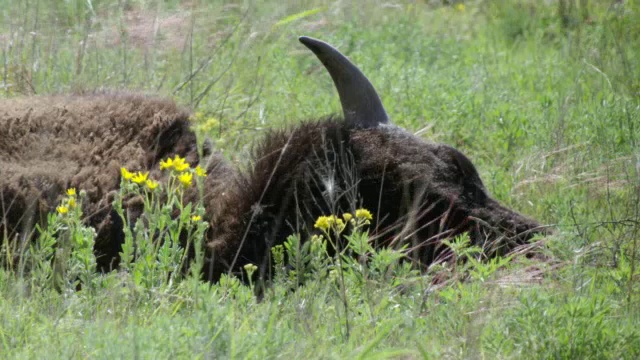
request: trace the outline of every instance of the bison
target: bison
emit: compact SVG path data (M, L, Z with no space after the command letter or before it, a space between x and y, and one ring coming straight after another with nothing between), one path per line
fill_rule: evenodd
M209 174L205 181L203 202L209 227L206 237L204 278L216 282L223 273L240 273L245 263L259 264L259 276L268 278L271 267L270 249L294 233L311 234L316 219L322 215L350 212L362 207L372 211L371 239L377 247L409 245L408 255L419 267L431 264L442 252L441 240L467 232L473 243L483 247L488 255L505 252L546 230L537 222L503 206L489 195L471 161L459 151L447 145L430 143L392 124L373 86L362 72L335 48L319 40L301 36L300 41L320 59L335 83L343 109L343 117L332 116L308 121L289 129L271 130L253 146L252 164L242 171L236 170L206 144L199 155L195 135L189 127L189 113L169 100L128 93L107 93L0 100L0 236L9 241L27 241L32 234L34 224L44 223L47 213L53 210L67 188L75 187L87 193L84 210L88 224L96 229L95 251L99 268L104 271L117 267L123 239L123 223L112 207L113 195L120 185L120 168L151 171L152 177L163 180L158 165L161 160L178 154L193 165L203 164ZM128 210L134 219L142 211L133 204ZM185 201L196 201L196 191L187 194Z
M112 208L113 195L120 185L121 167L141 171L150 170L153 177L162 178L158 166L159 160L176 155L183 157L194 166L205 161L210 173L224 173L231 170L219 153L213 153L206 142L200 156L197 150L195 134L190 130L189 112L179 107L171 100L131 93L102 91L96 93L0 100L0 236L6 241L25 244L32 236L35 224L43 225L49 212L54 210L67 189L74 187L87 193L83 210L88 224L96 229L95 251L98 268L104 271L117 267L124 236L122 220ZM223 176L208 179L209 195L214 197ZM187 201L194 201L196 194L188 193ZM140 211L133 207L132 218Z
M483 247L488 255L505 252L546 230L539 223L504 206L490 196L470 159L451 146L428 142L391 123L379 97L370 81L349 59L327 43L308 37L299 37L300 41L316 55L330 74L339 94L343 112L343 118L333 116L305 122L290 129L269 131L253 150L254 165L234 179L228 186L218 216L212 217L207 247L207 277L215 281L225 272L240 274L244 264L259 264L260 276L268 278L271 267L270 249L293 233L312 234L314 221L321 215L351 212L360 207L368 209L375 215L371 227L371 239L377 247L409 245L408 256L419 265L426 266L432 263L442 251L441 240L468 231L473 244Z

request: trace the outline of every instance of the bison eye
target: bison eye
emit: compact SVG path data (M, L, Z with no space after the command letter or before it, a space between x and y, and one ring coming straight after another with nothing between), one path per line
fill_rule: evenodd
M467 184L465 187L464 193L467 199L477 204L482 205L486 203L488 196L485 190L479 186L475 184Z

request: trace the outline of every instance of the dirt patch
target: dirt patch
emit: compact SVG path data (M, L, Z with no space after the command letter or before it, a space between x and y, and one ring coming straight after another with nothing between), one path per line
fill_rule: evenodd
M129 46L145 50L158 47L166 49L182 49L185 45L190 33L192 18L189 12L179 12L168 14L163 14L135 9L125 12L121 22L114 22L105 26L104 30L98 32L92 36L101 43L107 46L120 46L125 40Z

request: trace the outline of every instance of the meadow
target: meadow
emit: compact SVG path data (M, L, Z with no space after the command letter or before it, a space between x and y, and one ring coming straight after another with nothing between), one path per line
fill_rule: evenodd
M459 358L640 358L640 1L514 0L355 2L330 1L104 0L0 0L0 97L43 95L101 88L134 90L171 97L194 111L193 125L201 139L207 137L232 161L244 167L253 142L267 131L340 112L340 104L331 79L316 58L296 40L302 34L331 42L358 65L376 87L392 121L430 141L451 144L471 157L489 191L504 204L553 227L554 234L538 240L533 256L517 253L483 262L463 236L448 243L457 257L420 274L399 260L397 252L370 252L373 260L366 264L346 259L338 265L313 249L303 249L306 261L287 265L295 271L279 273L260 299L254 295L253 287L229 276L211 286L193 276L166 282L168 270L131 267L130 271L103 275L81 271L90 261L85 242L71 258L80 269L66 273L84 279L82 289L52 280L57 270L44 265L53 253L39 253L42 262L32 274L0 269L0 352L2 358ZM65 223L84 239L91 239L91 231L78 221ZM44 249L53 240L45 231L38 244ZM296 255L295 237L281 250Z

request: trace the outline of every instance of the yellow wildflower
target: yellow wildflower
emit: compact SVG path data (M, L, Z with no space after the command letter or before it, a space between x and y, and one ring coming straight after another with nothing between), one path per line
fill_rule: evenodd
M76 189L74 188L68 188L66 192L68 196L76 196Z
M355 214L356 218L370 220L372 220L372 216L369 210L365 209L357 209Z
M342 232L345 228L345 224L343 220L339 218L334 215L328 216L319 216L314 226L314 227L322 230L327 231L331 228L335 228L338 232Z
M193 174L189 172L184 172L178 176L178 179L180 182L184 187L188 187L190 186L192 182Z
M148 180L146 180L145 184L148 189L153 191L155 189L159 186L159 183L157 181L150 179Z
M193 215L191 218L192 221L196 222L201 220L201 216L197 215Z
M207 174L205 170L199 165L195 168L196 175L199 177L205 177Z
M173 161L171 158L167 158L167 159L163 161L162 159L160 162L160 170L171 169L173 166Z
M143 172L145 173L140 172L136 172L138 173L134 176L133 175L132 181L137 184L141 184L146 182L148 177L149 172Z
M249 263L245 265L244 264L244 268L246 272L250 275L257 270L258 267L255 264Z
M214 117L210 117L205 119L205 115L202 113L196 113L196 117L197 127L199 131L207 133L210 132L219 126L219 121Z
M178 172L182 172L190 168L190 164L185 162L179 163L180 164L174 162L174 167Z
M193 114L193 118L197 120L197 119L201 119L204 118L204 113L202 112L195 112L197 113Z
M457 11L462 12L465 10L465 4L463 3L458 3L455 7Z
M185 162L185 159L180 157L179 155L176 155L173 160L173 166L176 171L181 172L185 171L185 170L189 169L190 165L189 163Z
M74 197L70 197L67 202L68 207L71 208L75 208L76 206L76 201Z
M331 224L331 222L330 224L331 218L327 216L320 216L319 218L318 216L316 223L314 224L314 228L317 228L325 231L328 230Z
M61 205L62 206L58 206L56 209L59 214L63 215L68 213L69 209L67 206Z
M342 216L345 222L349 222L352 219L353 215L349 213L344 213L343 216Z
M126 180L130 180L133 178L134 174L128 171L126 168L122 167L121 168L121 173L122 177Z

